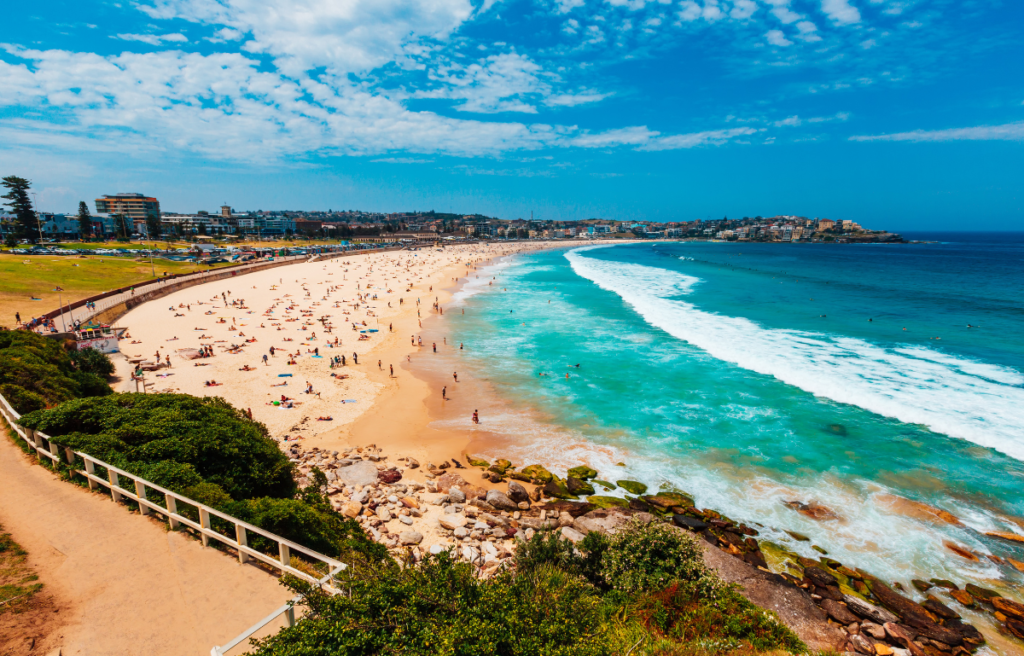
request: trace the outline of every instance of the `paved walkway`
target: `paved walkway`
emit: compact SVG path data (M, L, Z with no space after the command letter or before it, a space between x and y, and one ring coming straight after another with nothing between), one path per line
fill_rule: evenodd
M233 556L202 547L200 542L166 529L164 524L135 514L104 496L62 481L19 450L5 433L0 436L0 524L29 552L29 564L39 575L47 591L68 607L57 642L64 656L101 656L209 654L213 645L224 644L281 605L292 595L271 575L250 565L240 565Z

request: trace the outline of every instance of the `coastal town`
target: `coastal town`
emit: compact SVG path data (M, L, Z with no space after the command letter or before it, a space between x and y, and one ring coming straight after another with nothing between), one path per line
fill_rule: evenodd
M238 211L226 204L217 210L188 213L162 211L159 199L138 192L102 196L94 200L95 212L83 200L77 214L39 212L31 216L14 212L0 212L0 239L12 247L20 240L147 239L151 240L230 241L242 239L275 240L298 238L372 243L453 240L491 240L654 239L797 243L902 243L901 235L887 231L867 229L855 221L785 215L661 222L649 221L619 221L596 218L580 220L538 219L504 219L475 214L438 213L432 210L389 213L329 209L325 211Z

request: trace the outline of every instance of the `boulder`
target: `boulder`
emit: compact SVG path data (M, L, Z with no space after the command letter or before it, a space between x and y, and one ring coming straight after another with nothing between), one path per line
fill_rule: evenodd
M999 597L992 597L991 602L995 609L1001 612L1008 617L1013 617L1020 621L1024 621L1024 604L1012 600Z
M950 590L949 593L951 597L966 607L973 607L975 604L975 599L971 594L964 590Z
M616 489L616 484L597 479L592 479L591 483L601 486L607 490L612 490Z
M548 482L554 477L548 470L541 465L531 465L522 469L521 474L528 476L532 480L536 479L544 482Z
M855 634L849 637L849 642L858 653L870 656L875 656L876 653L872 641L860 634Z
M424 538L422 534L413 530L401 532L398 539L401 545L416 545L422 542Z
M672 519L674 524L679 527L688 529L692 531L699 532L705 530L709 526L707 523L695 518L680 514L675 514Z
M606 508L617 507L628 508L629 504L627 500L616 497L608 496L593 495L586 498L588 502L599 508Z
M593 495L595 494L595 490L593 486L582 479L572 476L568 476L565 484L569 493L579 496Z
M956 619L960 617L958 613L957 613L937 599L929 595L929 598L921 604L922 606L935 615L944 619Z
M436 485L439 492L446 493L454 486L462 487L468 484L458 473L451 472L453 473L445 473L437 478Z
M846 626L860 621L858 617L851 612L845 605L831 599L824 599L820 606L831 618L840 624Z
M419 509L419 502L415 498L409 497L402 497L401 502L406 508Z
M501 475L505 475L512 465L510 461L506 459L498 459L490 466L490 470Z
M468 462L471 466L485 468L485 469L490 466L489 462L477 456L467 455L466 457Z
M815 586L823 588L830 586L836 586L838 582L835 576L818 567L807 567L804 572L806 578L810 580Z
M1008 619L1006 623L1006 628L1016 637L1021 640L1024 640L1024 622L1013 619Z
M648 488L645 484L636 481L628 480L619 480L616 484L628 492L635 495L641 495L646 493Z
M909 633L903 628L892 622L888 622L882 625L891 641L902 646L909 651L914 656L926 656L926 652L913 641Z
M578 479L585 480L597 477L598 472L590 467L584 466L577 466L568 470L567 475Z
M574 495L570 493L565 484L556 479L553 478L543 485L542 491L545 496L561 499L575 499Z
M464 492L458 487L451 487L448 491L448 496L449 500L453 503L461 504L466 502L467 498Z
M651 505L664 510L674 507L690 508L694 506L692 498L686 496L678 493L662 492L657 495L650 495L642 497L643 500Z
M989 590L973 584L967 584L964 589L977 600L986 603L991 603L992 599L1000 596L999 594L991 590Z
M519 526L526 529L541 530L551 530L559 527L559 523L557 519L546 519L542 520L534 517L523 517L518 520Z
M515 511L518 510L518 504L503 493L498 490L492 490L487 491L486 498L486 502L495 508L499 510Z
M463 527L468 523L468 519L464 516L455 514L446 514L441 516L438 520L440 526L448 530L455 530L456 528Z
M354 501L350 501L342 505L341 511L343 515L350 518L354 518L358 516L362 510L362 505L359 503Z
M402 473L393 469L388 470L383 470L378 472L378 479L385 484L392 484L396 483L402 479Z
M853 612L861 617L883 625L886 623L893 623L898 621L898 618L892 613L882 608L856 597L847 594L844 599L848 608Z
M871 577L870 579L872 592L885 607L891 610L899 615L904 616L908 613L927 617L927 613L924 608L915 602L895 592L887 585L877 578Z
M612 535L620 531L635 517L643 521L650 522L655 518L647 513L640 513L620 508L613 508L609 509L597 509L575 518L573 522L572 527L584 535L592 531L596 531L603 534Z
M550 513L567 513L574 518L584 514L594 509L593 505L586 502L582 502L563 500L549 501L542 507Z
M383 507L377 507L376 513L379 519L384 522L389 522L392 518L390 512L387 508Z
M561 536L566 539L575 544L581 541L585 538L585 535L579 531L569 526L563 526L560 530Z
M513 480L508 482L508 491L507 496L516 503L529 502L529 493L525 487L519 483Z
M375 465L367 461L361 461L353 463L349 466L337 470L337 479L346 485L351 486L366 486L375 483L378 479L378 471Z

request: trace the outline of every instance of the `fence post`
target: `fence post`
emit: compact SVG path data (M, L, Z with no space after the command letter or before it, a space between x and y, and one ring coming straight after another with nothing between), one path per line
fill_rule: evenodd
M114 502L121 502L121 494L116 490L119 486L119 477L118 473L108 468L108 477L111 487L111 495Z
M248 556L243 552L242 547L247 547L247 536L245 527L239 524L235 524L236 534L236 540L239 546L238 554L239 562L243 564L248 561Z
M199 508L200 524L203 530L201 538L204 547L209 547L209 538L204 529L210 529L210 517L208 511L201 507Z
M62 462L58 445L51 439L49 442L49 450L51 454L55 457L53 461L55 465Z
M165 504L168 511L168 515L169 525L172 530L177 529L180 523L172 516L177 514L176 499L169 494L165 494Z
M287 621L289 627L294 627L296 623L295 619L295 615L294 606L289 605L285 613Z
M32 445L36 452L37 458L41 461L43 457L40 451L42 447L42 439L34 429L26 429L30 444Z
M95 475L95 467L93 462L87 457L83 458L85 466L86 473L91 476ZM88 483L90 490L95 490L99 487L99 483L98 483L91 478L88 478Z
M150 509L143 503L146 499L145 485L138 479L134 480L136 494L138 498L139 508L140 515L147 515L150 513Z
M283 543L279 543L279 556L282 567L286 568L290 567L290 547Z

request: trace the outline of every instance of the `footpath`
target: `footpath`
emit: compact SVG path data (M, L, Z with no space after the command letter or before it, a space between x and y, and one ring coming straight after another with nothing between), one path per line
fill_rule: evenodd
M47 654L60 647L62 656L103 656L209 654L212 646L225 643L292 597L274 576L251 565L240 565L234 557L202 546L200 542L166 529L166 524L134 514L105 496L62 481L25 454L5 434L0 436L0 523L29 554L28 561L44 585L43 592L53 596L60 611L56 630L25 654Z

